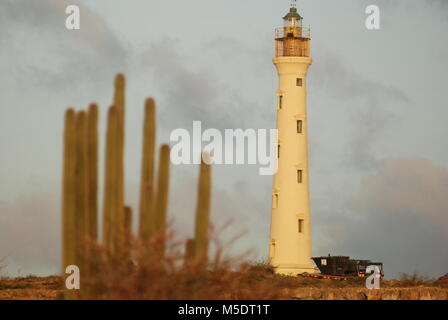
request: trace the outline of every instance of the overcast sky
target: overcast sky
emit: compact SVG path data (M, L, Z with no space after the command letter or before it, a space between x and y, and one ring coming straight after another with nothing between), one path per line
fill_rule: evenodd
M289 9L289 0L247 0L133 1L105 0L0 0L0 257L7 257L7 274L51 274L60 271L60 204L63 114L67 107L85 108L92 100L100 104L102 137L106 110L111 101L113 77L119 71L127 75L126 199L136 210L138 201L143 103L146 97L153 96L158 102L158 142L168 142L170 132L176 128L191 128L193 120L201 120L205 128L273 128L275 124L275 95L277 76L271 60L273 55L273 30L282 24L281 18ZM313 255L345 255L384 262L387 277L397 277L401 272L438 276L448 271L448 167L447 128L448 16L448 2L441 0L375 0L303 0L298 3L299 12L312 30L311 52L314 61L309 71L308 101L311 195L313 234ZM234 253L253 249L253 259L266 259L268 247L272 177L258 176L258 166L222 166L213 167L213 222L219 226L229 220L234 220L230 233L245 232L245 236L233 246ZM170 216L181 237L192 234L198 167L184 165L172 169ZM68 31L65 27L65 6L76 3L81 8L81 31ZM365 8L371 4L379 5L381 12L381 30L370 31L365 28Z

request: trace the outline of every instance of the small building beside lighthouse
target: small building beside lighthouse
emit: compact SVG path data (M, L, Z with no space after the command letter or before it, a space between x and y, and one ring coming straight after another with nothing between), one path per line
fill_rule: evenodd
M279 83L277 93L277 118L278 140L277 152L278 169L273 181L272 198L272 208L269 253L270 263L274 268L276 273L294 275L302 273L315 273L317 269L312 261L312 246L309 191L307 102L307 72L312 62L310 55L310 29L302 26L303 19L293 6L283 18L284 26L275 30L275 57L273 61L278 73Z

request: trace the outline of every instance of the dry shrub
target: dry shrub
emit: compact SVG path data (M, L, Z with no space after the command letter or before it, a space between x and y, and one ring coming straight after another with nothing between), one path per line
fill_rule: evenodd
M220 248L216 249L212 259L206 264L200 261L185 261L182 246L183 242L177 241L169 241L164 255L157 248L163 247L164 238L156 237L148 244L144 245L136 239L132 239L127 250L119 250L124 254L112 257L102 245L91 244L88 249L92 251L91 272L87 277L82 278L81 287L79 298L84 299L181 299L276 299L284 297L283 289L287 287L283 281L270 281L273 276L272 269L266 265L253 265L247 262L243 262L242 256L231 258L225 256Z
M433 282L432 280L425 276L417 274L415 271L412 275L406 274L407 273L402 273L399 279L399 284L402 286L411 286L428 285L428 284Z
M89 271L81 274L81 289L76 297L83 299L158 300L168 299L173 300L233 299L237 300L270 299L291 299L299 288L311 288L323 290L343 288L365 288L365 278L351 277L344 281L333 279L318 279L305 276L284 276L276 274L268 262L248 262L248 252L237 256L229 256L224 253L240 236L236 236L222 246L218 240L212 241L214 248L209 255L208 262L185 259L185 241L175 240L174 234L170 233L167 237L155 236L149 242L143 243L139 239L129 236L123 247L112 256L104 246L93 242L86 245L91 262L87 264ZM383 280L382 287L442 286L434 281L415 273L411 275L403 274L400 280ZM212 239L219 239L218 234L212 234Z
M402 273L398 279L384 280L381 282L381 286L385 288L392 288L413 287L433 287L448 288L448 281L445 282L430 278L426 276L420 275L415 272L412 274Z
M317 279L304 276L284 276L275 274L273 268L266 262L250 263L247 259L247 253L237 256L230 257L224 254L223 248L229 248L229 244L220 247L216 241L216 248L206 264L200 261L185 260L183 249L184 241L173 241L174 236L170 235L167 240L157 236L144 246L138 239L129 240L126 250L120 250L121 256L112 257L102 245L90 245L93 269L89 276L82 278L81 286L80 299L128 299L139 300L143 299L154 300L166 299L175 300L186 299L190 300L215 299L251 300L256 299L291 299L296 289L303 288L316 288L320 289L364 287L364 278L356 278L346 281L327 279ZM165 247L165 254L161 254L159 248Z

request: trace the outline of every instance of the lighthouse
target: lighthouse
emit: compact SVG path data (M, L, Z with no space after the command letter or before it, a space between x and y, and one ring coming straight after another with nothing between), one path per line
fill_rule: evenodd
M278 73L279 83L277 93L277 120L278 138L277 153L278 169L273 181L271 225L269 249L269 260L276 273L288 275L295 275L303 273L316 273L316 268L311 259L311 231L309 189L308 149L307 102L307 72L312 62L310 55L310 29L302 26L302 18L294 5L283 18L284 26L275 30L275 57L273 61Z

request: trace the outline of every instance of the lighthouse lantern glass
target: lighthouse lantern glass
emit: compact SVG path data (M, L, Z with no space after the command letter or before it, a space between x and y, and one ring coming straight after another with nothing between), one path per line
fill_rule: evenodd
M286 18L285 19L285 27L301 27L302 21L300 18L294 17L288 17Z

